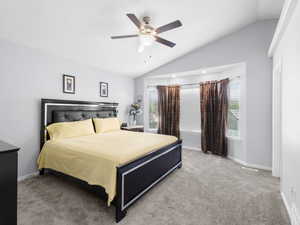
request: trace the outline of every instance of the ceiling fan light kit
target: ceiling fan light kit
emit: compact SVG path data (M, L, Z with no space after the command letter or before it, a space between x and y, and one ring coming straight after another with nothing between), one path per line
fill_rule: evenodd
M148 46L152 45L155 40L155 37L150 35L139 34L141 35L139 35L140 43L143 44L144 46Z
M143 17L143 22L142 22L133 14L127 14L128 18L133 22L138 29L138 34L129 35L117 36L111 36L112 39L119 39L126 38L139 37L140 39L140 45L138 49L138 52L142 52L144 50L145 46L149 46L153 44L154 42L155 41L166 46L173 48L176 44L172 42L158 36L156 35L182 26L182 23L178 20L175 21L165 25L159 27L155 29L150 24L151 19L147 16Z

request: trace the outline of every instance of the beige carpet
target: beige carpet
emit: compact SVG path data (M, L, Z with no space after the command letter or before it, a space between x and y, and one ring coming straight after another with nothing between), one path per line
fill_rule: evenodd
M118 224L125 225L286 225L290 223L279 192L279 180L272 177L270 173L264 171L256 172L244 170L241 166L229 160L193 151L184 150L183 157L183 167L173 173L149 192L128 210L127 216ZM89 191L70 181L53 175L46 175L25 180L19 184L18 213L18 225L101 225L114 224L114 207L107 207L104 201L99 199L96 194Z

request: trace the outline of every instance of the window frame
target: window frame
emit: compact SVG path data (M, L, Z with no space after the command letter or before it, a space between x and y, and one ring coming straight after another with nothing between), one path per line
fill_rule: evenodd
M233 139L240 139L241 135L241 95L242 91L241 87L242 83L240 82L242 82L241 78L235 78L232 80L230 80L228 87L228 116L227 120L228 124L228 128L226 132L226 136ZM237 135L233 135L231 131L229 130L236 131L232 129L229 129L229 120L230 106L230 102L235 98L232 98L231 93L231 85L232 85L237 82L239 83L239 93L237 98L235 99L238 99L238 103L239 107L238 112L239 110L239 118L237 118L237 127L238 127L237 131Z
M151 128L150 125L150 103L151 105L150 98L150 94L151 92L155 92L156 90L157 98L158 96L158 95L157 91L155 87L149 87L151 88L147 88L147 97L148 105L147 103L148 107L147 113L148 119L147 125L148 129L146 130L150 131L157 132L158 128L159 127L155 128ZM158 98L157 99L157 105L158 103Z
M144 125L145 131L152 133L157 133L157 129L150 128L150 124L149 111L150 102L149 101L149 90L154 89L156 88L154 87L147 87L146 83L145 82L144 88L145 92L144 90L144 114L143 112L144 118Z

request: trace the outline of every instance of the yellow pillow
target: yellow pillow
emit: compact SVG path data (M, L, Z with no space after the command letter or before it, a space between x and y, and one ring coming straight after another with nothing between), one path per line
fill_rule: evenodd
M103 133L118 130L120 130L120 122L118 118L93 118L94 123L95 127L96 133Z
M93 120L89 119L87 120L71 122L64 122L54 123L48 126L47 129L48 132L51 140L73 137L85 136L90 135L95 133L92 121Z

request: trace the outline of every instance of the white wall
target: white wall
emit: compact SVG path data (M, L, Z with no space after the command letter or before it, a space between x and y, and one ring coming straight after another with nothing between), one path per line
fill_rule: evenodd
M204 47L198 49L176 60L153 71L135 80L136 95L141 95L143 92L144 82L144 78L148 76L193 70L205 67L212 67L245 62L247 67L247 88L246 86L247 110L247 151L246 160L248 164L260 165L264 167L270 168L272 164L272 72L272 63L271 59L267 57L267 52L276 26L277 20L267 20L252 24L241 30L212 43Z
M299 89L300 83L300 8L300 2L295 0L286 2L297 2L295 10L279 44L279 45L275 52L274 59L274 65L276 65L282 61L282 94L281 98L282 104L281 109L282 115L281 122L282 132L281 130L282 140L281 141L282 145L281 186L281 190L286 201L287 207L291 216L292 220L295 220L293 224L298 225L300 224L300 115L300 93Z
M39 150L40 110L40 99L45 98L96 101L112 101L120 103L119 115L123 120L127 120L127 114L128 106L134 101L134 81L130 78L122 77L93 68L78 64L72 61L54 57L36 50L16 45L4 40L0 40L0 139L21 147L19 154L19 176L27 175L36 171L36 161ZM62 94L62 73L76 75L76 95ZM109 98L104 98L99 97L99 81L109 82Z

